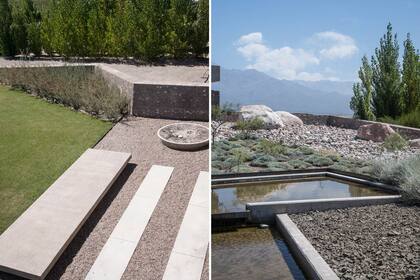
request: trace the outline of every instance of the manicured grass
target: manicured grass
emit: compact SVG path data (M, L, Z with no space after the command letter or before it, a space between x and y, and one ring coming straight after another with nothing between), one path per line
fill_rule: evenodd
M0 234L51 185L87 148L91 147L112 127L112 123L99 120L57 104L51 104L43 100L0 85Z

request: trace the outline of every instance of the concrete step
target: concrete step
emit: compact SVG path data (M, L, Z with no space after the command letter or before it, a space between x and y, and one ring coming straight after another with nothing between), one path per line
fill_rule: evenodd
M121 278L143 233L162 194L172 174L173 167L158 166L154 165L149 171L110 236L89 272L86 279L93 280L101 279L102 280L116 280Z
M208 246L209 240L209 217L210 213L209 200L209 172L200 172L197 180L178 234L167 265L163 278L165 280L174 280L178 279L187 280L200 280Z
M92 149L88 149L3 233L0 237L0 270L9 273L31 279L44 279L52 267L71 241L122 171L131 157L129 153L124 153Z

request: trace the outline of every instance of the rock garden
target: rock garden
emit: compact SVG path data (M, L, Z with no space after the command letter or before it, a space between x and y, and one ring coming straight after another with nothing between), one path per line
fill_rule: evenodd
M376 181L401 187L402 203L310 212L290 215L299 228L340 279L420 279L419 255L420 245L419 241L420 229L419 203L420 199L420 150L418 146L418 139L397 133L391 126L381 123L371 123L352 129L324 125L306 124L299 118L287 112L275 112L266 106L253 105L242 107L237 114L234 122L230 117L228 123L221 117L213 119L212 174L297 170L325 167L369 176Z

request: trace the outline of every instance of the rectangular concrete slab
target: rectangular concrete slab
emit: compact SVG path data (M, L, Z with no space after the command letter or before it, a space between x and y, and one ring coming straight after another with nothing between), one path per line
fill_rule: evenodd
M154 164L147 174L142 183L123 214L87 275L85 279L94 280L100 279L103 280L115 280L121 278L143 233L164 190L170 178L173 171L173 167L158 166Z
M173 280L177 279L190 280L200 280L210 237L209 234L209 172L200 172L197 180L178 234L163 277L164 280Z
M88 149L0 236L0 270L9 273L31 279L43 279L47 274L62 253L127 164L132 155L125 153L92 149Z
M287 242L288 245L301 267L310 278L310 279L329 280L338 280L339 278L335 273L306 238L293 221L289 217L287 214L278 214L276 218L277 227Z

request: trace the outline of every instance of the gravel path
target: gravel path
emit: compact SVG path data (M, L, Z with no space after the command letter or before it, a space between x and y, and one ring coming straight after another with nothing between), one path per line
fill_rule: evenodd
M161 144L156 134L159 127L175 122L170 120L136 118L132 117L117 124L95 148L132 153L132 158L124 171L59 260L47 277L48 280L57 279L70 280L84 279L111 233L151 166L155 164L175 167L170 180L147 226L128 266L122 279L150 280L161 279L167 263L199 172L208 170L208 149L194 152L184 152L172 150ZM205 267L202 278L204 280L209 279L205 272L209 267ZM14 277L0 275L0 279L18 279Z
M409 207L398 204L388 204L390 205L373 206L300 214L290 215L292 219L325 260L335 271L341 279L402 279L409 280L420 279L420 207Z
M259 130L254 134L258 137L282 142L287 145L306 145L316 150L333 150L345 157L349 157L366 160L373 159L401 159L412 155L416 153L420 153L420 150L411 148L402 151L390 152L384 151L380 143L355 138L358 131L354 130L322 125L304 125L302 126L288 126L283 128L267 130ZM227 139L239 133L230 127L233 125L231 123L223 125L216 139Z

